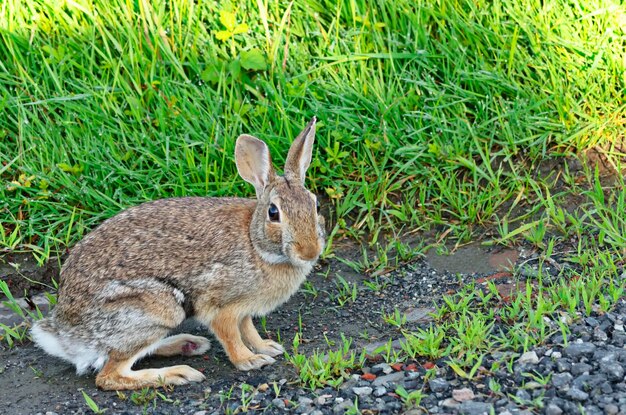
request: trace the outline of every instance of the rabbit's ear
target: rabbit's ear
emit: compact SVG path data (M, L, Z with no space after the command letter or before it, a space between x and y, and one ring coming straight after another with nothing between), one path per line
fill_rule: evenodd
M241 177L255 187L257 198L260 198L265 188L269 183L274 172L268 147L264 142L252 136L244 134L238 137L235 147L235 158L237 169Z
M315 125L317 120L315 116L312 119L304 129L293 142L288 153L285 166L285 177L288 179L299 180L304 184L306 171L310 165L312 157L312 151L315 135Z

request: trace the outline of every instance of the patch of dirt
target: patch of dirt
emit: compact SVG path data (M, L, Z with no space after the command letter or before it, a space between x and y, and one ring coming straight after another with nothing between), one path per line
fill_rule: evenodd
M28 297L37 293L43 290L53 289L52 280L57 278L59 272L61 260L57 258L52 258L41 267L37 262L31 253L9 253L0 256L0 280L6 282L11 292L15 296L23 296ZM0 300L4 300L7 298L0 291Z
M451 294L470 281L500 269L502 250L488 251L477 245L468 250L458 249L451 258L434 256L428 260L420 259L391 273L373 278L358 274L338 261L323 262L309 278L310 288L300 290L289 302L267 317L266 336L281 341L291 354L293 336L300 330L301 336L300 352L309 355L316 349L327 349L330 343L335 350L341 343L341 335L353 339L353 347L366 347L369 351L391 339L400 337L399 331L382 320L382 313L391 313L396 309L406 314L409 328L431 320L429 313L444 294ZM208 402L219 402L219 392L226 393L235 385L245 382L254 385L284 380L294 382L297 378L296 369L280 356L272 366L249 372L238 372L228 360L221 347L206 328L190 319L177 331L206 336L212 340L212 347L203 357L147 358L137 364L137 368L160 367L177 364L187 364L203 372L208 377L205 382L175 388L172 392L163 392L172 402L166 402L157 398L157 406L139 406L127 399L121 399L116 393L99 391L94 384L94 375L77 376L69 364L47 355L29 343L9 349L4 342L0 344L0 390L11 392L0 395L0 408L12 414L30 414L49 411L65 414L84 413L87 409L81 390L86 392L102 408L109 408L107 413L162 413L169 412L192 413L205 408ZM341 290L338 275L359 288L354 302L345 289ZM53 267L42 267L33 280L44 282L53 272ZM439 266L437 261L448 265L454 262L471 269L472 273L456 274L460 270ZM520 253L507 251L506 259L517 259ZM363 281L376 283L376 289L368 288ZM256 324L262 333L262 323L257 319ZM342 256L359 256L357 251Z

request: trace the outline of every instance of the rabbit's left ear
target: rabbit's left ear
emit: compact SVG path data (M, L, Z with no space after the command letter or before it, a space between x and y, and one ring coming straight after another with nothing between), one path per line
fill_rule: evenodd
M288 180L299 180L304 184L306 172L310 165L312 157L312 150L315 137L315 125L317 120L315 116L312 119L304 129L293 142L288 153L284 170L285 176Z
M272 165L269 150L266 144L262 141L252 136L244 134L238 137L235 147L235 158L237 169L241 177L255 187L257 198L260 198L265 188L270 182L271 178L275 174Z

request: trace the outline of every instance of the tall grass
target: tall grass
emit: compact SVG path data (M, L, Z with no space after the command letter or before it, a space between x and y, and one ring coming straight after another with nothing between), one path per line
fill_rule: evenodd
M5 0L0 6L0 127L0 247L48 252L74 243L88 229L125 207L155 198L188 195L251 195L253 190L237 177L232 158L234 139L243 131L267 140L279 166L289 142L313 114L321 120L309 184L317 193L328 196L337 230L375 241L382 230L437 226L451 227L458 236L469 236L473 226L491 222L501 206L524 193L526 173L541 160L624 138L626 47L626 13L618 1L418 1L310 0L295 2L261 0L232 2L85 0Z

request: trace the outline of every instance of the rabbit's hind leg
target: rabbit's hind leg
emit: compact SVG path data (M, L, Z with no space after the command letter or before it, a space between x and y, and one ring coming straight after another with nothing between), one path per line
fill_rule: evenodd
M136 361L152 351L160 342L141 350L131 357L123 357L114 352L110 353L109 359L97 376L96 379L96 385L100 388L106 390L127 390L140 389L146 387L158 387L166 385L181 385L193 382L199 382L205 379L204 375L198 371L186 365L180 365L155 369L150 369L132 370L132 367Z
M210 342L206 337L196 336L189 334L179 334L173 336L167 337L161 340L157 345L157 347L153 354L160 356L169 356L182 355L191 356L204 354L210 347Z

